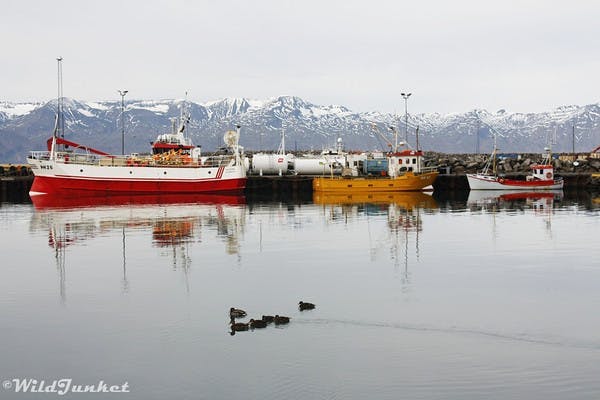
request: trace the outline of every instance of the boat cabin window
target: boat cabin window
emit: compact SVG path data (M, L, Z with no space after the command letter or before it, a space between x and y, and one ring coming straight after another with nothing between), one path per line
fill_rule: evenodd
M413 158L412 161L413 164L416 164L417 162L416 158Z
M400 158L398 161L399 164L402 164L403 162L402 158L401 160Z

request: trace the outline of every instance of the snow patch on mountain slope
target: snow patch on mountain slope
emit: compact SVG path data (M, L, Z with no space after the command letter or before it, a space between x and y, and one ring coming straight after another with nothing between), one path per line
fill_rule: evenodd
M11 118L28 114L32 111L39 107L43 105L43 103L20 103L4 102L0 102L0 112L4 113L8 118Z
M90 108L98 110L105 111L110 109L110 107L104 104L96 102L87 102L83 104L87 105Z
M89 110L89 109L80 108L76 111L83 115L90 118L95 117L95 114L90 111Z
M159 114L164 114L168 113L169 109L169 104L164 102L141 101L143 102L137 102L132 104L128 104L126 108L129 109L136 109L145 110Z

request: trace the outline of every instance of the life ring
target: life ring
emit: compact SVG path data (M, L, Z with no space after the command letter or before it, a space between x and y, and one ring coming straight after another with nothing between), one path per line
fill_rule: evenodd
M546 175L547 178L550 179L552 178L552 174L551 172L547 172Z

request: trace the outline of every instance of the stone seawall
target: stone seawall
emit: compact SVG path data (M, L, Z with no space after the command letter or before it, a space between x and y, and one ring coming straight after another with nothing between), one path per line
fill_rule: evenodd
M447 172L458 175L469 173L474 173L482 170L490 156L483 154L453 154L425 153L426 166L437 166L443 169L449 168ZM542 158L541 154L511 154L498 157L496 162L497 172L502 174L521 173L528 173L533 164L541 162ZM567 160L565 156L552 158L552 163L556 174L570 173L587 174L600 173L600 158L582 157L575 160Z

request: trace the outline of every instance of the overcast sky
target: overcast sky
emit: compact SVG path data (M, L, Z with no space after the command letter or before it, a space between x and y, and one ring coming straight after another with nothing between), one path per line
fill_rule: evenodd
M118 100L117 89L128 89L130 99L183 98L186 91L190 100L202 102L228 97L260 99L292 94L319 105L340 104L356 111L404 112L404 101L399 94L404 91L413 93L408 103L409 112L463 112L476 108L517 112L540 112L562 105L582 105L599 102L600 44L600 1L511 0L497 1L478 0L428 1L229 0L207 1L106 0L88 1L1 0L0 5L1 52L0 101L45 101L56 97L56 56L63 56L64 96L85 100Z

